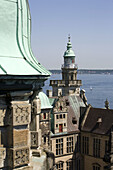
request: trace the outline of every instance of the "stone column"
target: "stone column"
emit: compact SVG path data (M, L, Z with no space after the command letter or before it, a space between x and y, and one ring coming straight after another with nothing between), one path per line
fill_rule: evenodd
M31 144L32 154L36 156L36 155L39 156L41 155L41 150L40 148L41 144L41 140L42 136L41 133L41 129L39 127L39 118L41 111L41 104L40 99L36 96L37 97L33 100L32 105L32 113L31 126L30 124L31 128L30 126L31 132Z
M13 93L8 96L7 95L5 96L4 94L4 101L2 95L1 98L0 103L2 102L1 106L0 107L0 127L1 135L0 133L1 138L0 151L0 160L2 156L2 162L0 166L3 167L4 170L15 170L13 169L20 170L30 170L33 168L29 166L30 160L30 135L29 126L31 119L31 105L28 100L24 100L24 97L30 94L28 94L24 92L16 92L14 93ZM5 149L6 151L6 157L5 154ZM20 98L19 96L20 94Z

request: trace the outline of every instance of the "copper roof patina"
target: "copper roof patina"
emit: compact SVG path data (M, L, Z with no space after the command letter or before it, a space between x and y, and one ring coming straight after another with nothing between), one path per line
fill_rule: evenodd
M41 103L41 109L51 109L52 107L50 103L48 98L45 93L41 92L39 92L38 96L39 96Z
M31 35L31 19L29 7L28 2L28 0L12 0L14 1L8 0L1 0L0 3L0 75L17 75L15 76L22 75L34 75L49 76L50 72L45 69L36 59L33 54L31 48L31 39L30 41Z

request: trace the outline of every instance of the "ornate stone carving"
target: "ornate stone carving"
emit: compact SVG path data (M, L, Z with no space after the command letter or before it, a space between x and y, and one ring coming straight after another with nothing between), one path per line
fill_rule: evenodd
M49 122L43 122L45 123L41 122L40 125L40 127L42 131L42 135L50 133L50 126Z
M34 133L32 130L31 135L31 147L38 147L38 132L34 131Z
M4 164L4 162L6 155L6 149L4 148L0 148L0 169L3 168Z
M13 117L13 124L14 126L21 125L25 125L30 123L30 117L31 109L30 105L25 106L23 105L24 106L20 105L14 105L16 106L12 107Z
M68 107L66 106L66 102L64 98L62 97L60 97L58 101L57 101L53 110L55 112L68 112Z
M6 111L6 109L5 108L1 109L0 107L0 126L4 126L5 117Z
M14 149L9 149L9 156L8 154L9 158L8 160L9 162L9 166L14 168L15 167L21 166L29 164L29 148L27 147L28 148Z

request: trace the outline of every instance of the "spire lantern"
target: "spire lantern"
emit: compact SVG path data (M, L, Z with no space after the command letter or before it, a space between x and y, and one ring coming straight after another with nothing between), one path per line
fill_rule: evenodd
M68 37L67 49L64 53L64 67L69 68L74 68L75 66L75 55L73 50L72 49L72 45L70 39L70 34Z

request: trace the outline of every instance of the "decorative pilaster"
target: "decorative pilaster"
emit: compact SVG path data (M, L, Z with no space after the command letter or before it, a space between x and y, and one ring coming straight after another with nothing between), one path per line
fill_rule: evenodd
M32 105L32 112L31 110L32 114L31 125L30 124L31 128L30 126L31 132L31 148L33 151L34 153L34 149L36 150L37 154L34 155L36 156L38 155L39 156L41 151L40 151L39 147L40 149L41 144L41 140L42 136L41 133L41 129L39 127L39 117L41 110L41 103L39 98L37 97L33 100Z
M28 165L30 162L30 135L29 126L31 119L31 105L26 101L12 101L9 110L10 110L9 112L10 116L9 127L7 130L8 138L7 145L7 149L8 167L10 169L18 169L22 167L24 167L25 170L28 170L26 169L30 167Z

